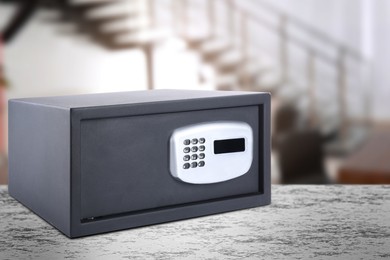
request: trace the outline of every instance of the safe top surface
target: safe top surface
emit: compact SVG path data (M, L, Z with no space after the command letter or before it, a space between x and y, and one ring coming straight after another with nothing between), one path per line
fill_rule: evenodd
M168 102L181 101L195 99L200 99L222 97L242 96L259 94L259 92L226 91L211 91L189 90L154 90L152 91L131 91L127 92L105 93L93 94L75 95L51 97L24 98L20 99L13 99L20 102L33 103L49 106L68 108L84 108L100 106L111 106L127 104L152 103L157 102Z

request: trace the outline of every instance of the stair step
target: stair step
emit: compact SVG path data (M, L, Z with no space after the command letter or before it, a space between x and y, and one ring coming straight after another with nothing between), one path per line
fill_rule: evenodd
M234 75L224 75L222 76L218 76L216 79L216 89L221 90L238 90L238 80L236 76Z
M92 0L85 1L87 0L80 1L76 1L72 0L74 1L69 1L68 5L75 11L82 13L84 13L97 8L103 8L108 7L113 4L115 4L119 1L126 1L124 0L100 0L90 1Z
M258 85L272 85L275 81L279 85L280 78L275 79L271 78L274 76L267 74L272 73L270 74L277 73L275 71L278 66L270 60L263 56L259 57L259 54L249 54L248 57L251 57L244 63L239 72L242 84L245 84L245 82ZM263 77L263 79L260 78Z
M210 62L216 59L228 51L231 50L232 46L228 41L213 40L209 41L208 41L201 45L199 49L201 53L203 58L205 62Z
M196 27L197 28L190 27L183 33L181 33L180 37L186 41L188 48L194 49L198 49L204 44L213 40L214 38L210 35L208 31L200 30L200 29Z
M122 12L114 14L108 14L96 16L92 16L85 14L84 17L85 20L88 20L92 22L97 21L101 21L110 20L116 17L122 17L128 19L140 19L146 15L141 12L136 11L134 12Z
M136 15L145 14L147 10L146 5L142 4L139 2L130 1L126 1L120 0L122 1L117 1L110 4L108 4L97 6L93 8L91 8L85 13L86 17L90 19L94 19L103 17L107 17L126 14L129 15Z
M116 51L132 49L136 49L140 48L144 46L144 44L134 43L127 43L123 44L112 42L108 44L110 45L104 45L105 48L111 51Z
M135 44L139 45L157 43L162 41L166 39L171 36L172 36L172 31L169 29L150 29L148 30L142 30L136 33L129 33L120 35L115 38L115 42L119 44Z
M272 70L272 68L264 66L265 65L260 64L258 60L255 60L251 58L248 59L244 61L239 67L236 72L239 76L240 84L244 85L245 84L257 84L257 82L258 78L262 76L263 74L268 72L268 71Z
M311 110L309 97L306 95L300 95L298 99L292 100L286 100L285 97L280 97L282 96L281 91L278 93L278 97L284 101L282 102L293 102L295 106L298 110L304 122L302 123L307 124L309 123L313 112L317 120L314 127L318 128L323 136L327 137L332 135L339 127L340 123L338 115L337 107L332 104L327 104L321 101L319 101L318 107L313 111ZM313 125L308 125L309 127L313 127ZM297 92L302 92L298 90Z
M211 40L206 42L200 46L200 51L207 53L208 52L218 51L218 50L226 48L231 46L230 42L228 41L212 39Z
M136 18L130 14L119 14L119 15L103 17L96 18L90 19L83 19L85 22L91 25L96 25L96 27L100 27L105 25L106 24L110 24L119 22L128 21Z
M127 20L131 18L131 16L127 15L120 15L116 16L110 17L96 19L94 20L86 20L82 18L81 17L77 23L79 33L80 32L84 32L88 33L92 35L98 35L105 34L107 35L111 33L111 34L115 34L123 32L123 31L128 32L135 29L130 27L129 28L125 28L121 30L117 30L112 32L108 31L109 32L105 32L101 30L101 27L108 23L122 22L123 20Z
M339 136L334 140L326 145L325 148L326 153L335 156L345 156L357 150L361 146L364 141L366 141L370 130L365 127L359 127L355 126L353 127L349 127L346 134L344 138Z
M215 65L217 69L220 73L230 73L237 72L243 65L245 61L245 59L240 51L234 50L223 54L215 60Z
M96 41L108 49L112 50L116 50L132 48L137 48L142 47L149 44L155 44L160 42L164 40L169 37L169 35L155 32L151 33L151 29L147 30L131 30L133 29L125 30L120 31L112 32L107 32L103 33L99 31L98 32L90 33L91 37Z
M217 59L216 61L217 65L219 63L236 63L237 61L241 61L243 58L242 52L238 50L234 50L233 48L233 50L226 53Z
M256 85L257 89L258 89L274 93L280 89L282 89L282 85L281 78L280 74L273 69L274 70L270 70L258 77L257 77L256 81Z
M320 131L322 136L330 136L334 133L337 132L340 127L340 124L338 120L333 120L335 119L324 122L321 122L319 126Z
M83 5L100 4L108 4L115 3L119 1L127 1L125 0L68 0L69 4L74 5Z
M187 43L187 47L191 49L199 49L201 45L202 45L206 42L210 41L212 39L210 36L206 35L192 36L188 36L182 36L186 42Z
M320 122L323 121L332 121L336 119L338 120L339 118L339 116L337 108L332 104L331 104L325 107L327 108L325 109L318 110L317 108L316 113Z
M290 82L289 83L281 84L280 83L279 88L277 92L278 97L285 102L298 103L301 98L307 96L305 90Z
M117 42L116 39L121 36L124 35L133 34L138 32L139 31L129 30L122 30L124 31L119 31L111 33L103 33L99 31L93 33L89 32L91 37L97 42L109 49L122 49L125 47L119 47L117 46L122 46L123 44ZM133 43L134 46L131 47L136 47Z
M132 30L140 30L148 28L151 24L150 19L149 19L145 17L141 17L139 18L134 18L122 19L117 21L104 23L104 24L100 26L100 30L103 32L113 32L125 30L127 29Z

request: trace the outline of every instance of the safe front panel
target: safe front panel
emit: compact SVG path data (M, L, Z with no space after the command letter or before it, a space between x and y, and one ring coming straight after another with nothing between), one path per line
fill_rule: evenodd
M80 155L81 161L80 186L81 194L80 221L97 221L102 218L114 218L139 211L162 208L172 206L178 207L185 204L202 202L217 199L258 193L262 191L262 176L259 176L259 145L262 149L262 140L259 140L259 126L260 118L262 114L262 106L244 106L238 107L143 115L88 119L80 121ZM169 165L169 141L174 130L185 126L203 123L217 122L220 121L228 121L243 122L249 125L253 131L253 159L249 171L242 176L223 182L208 184L193 184L182 182L171 175Z

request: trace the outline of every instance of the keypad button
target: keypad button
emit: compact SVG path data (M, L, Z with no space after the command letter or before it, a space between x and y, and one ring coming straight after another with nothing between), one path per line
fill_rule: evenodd
M189 147L185 147L183 150L184 153L189 153L190 152L190 148Z
M204 151L205 150L205 146L201 145L203 146L199 146L199 151Z
M185 139L183 142L184 145L189 145L190 144L190 140L189 139Z
M184 165L183 163L183 169L189 169L190 168L190 164L189 163L185 163Z
M198 157L200 158L198 159L204 159L205 158L205 154L204 153L200 153Z
M201 144L205 143L205 138L200 138L199 141L200 145Z
M191 168L196 168L198 164L196 163L198 162L192 162L191 164Z
M198 158L197 154L192 154L191 157L192 160L196 160Z
M190 156L189 155L185 155L183 158L184 161L189 161L190 160Z
M204 161L200 161L198 164L199 167L201 167L205 166L205 162Z
M193 138L191 142L193 143L191 144L197 144L198 143L198 139L194 138Z
M193 152L197 152L198 151L198 147L194 146L191 148L192 153Z

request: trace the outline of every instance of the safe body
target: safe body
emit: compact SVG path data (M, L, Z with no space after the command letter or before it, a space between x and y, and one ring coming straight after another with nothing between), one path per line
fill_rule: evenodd
M177 220L265 205L271 202L270 187L270 95L266 93L246 92L164 90L156 90L70 96L17 99L9 100L9 194L69 237L76 237ZM229 165L229 161L242 162L235 172ZM189 161L185 153L187 145L191 155ZM198 173L199 177L192 177L191 173ZM173 149L184 149L174 154Z

